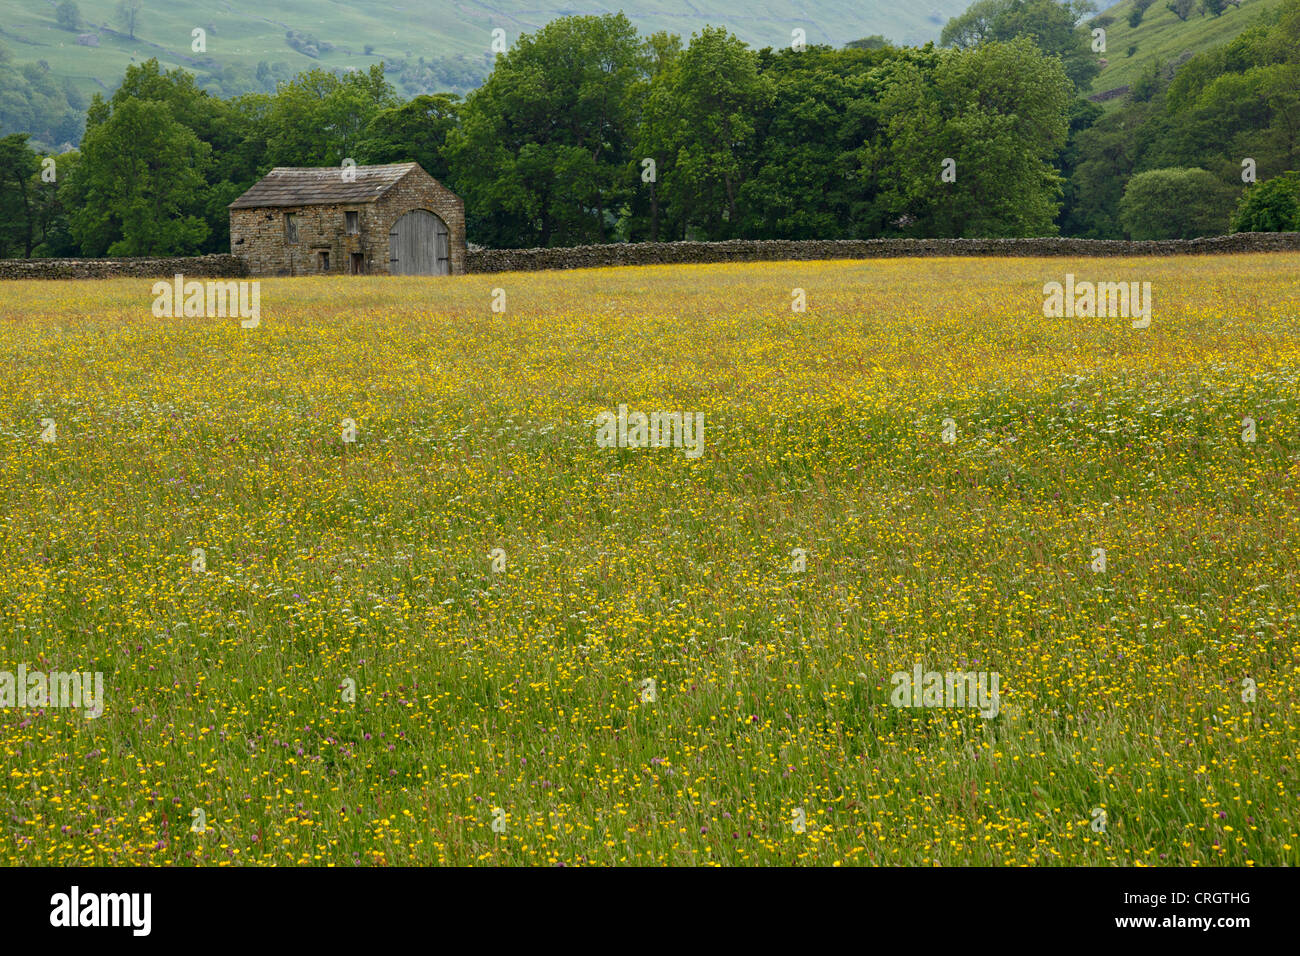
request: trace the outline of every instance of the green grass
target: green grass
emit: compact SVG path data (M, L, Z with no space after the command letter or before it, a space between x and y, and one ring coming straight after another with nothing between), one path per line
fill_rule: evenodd
M1147 9L1137 28L1129 27L1128 20L1133 0L1126 0L1105 10L1104 14L1115 18L1107 27L1107 51L1099 56L1108 62L1093 82L1091 92L1096 93L1123 86L1131 86L1154 61L1169 65L1188 53L1194 55L1228 42L1259 19L1260 14L1278 7L1283 0L1243 0L1240 9L1230 7L1218 18L1194 12L1183 22L1159 0ZM1102 105L1109 108L1122 102L1122 98L1115 98ZM1138 47L1133 53L1128 53L1131 46Z

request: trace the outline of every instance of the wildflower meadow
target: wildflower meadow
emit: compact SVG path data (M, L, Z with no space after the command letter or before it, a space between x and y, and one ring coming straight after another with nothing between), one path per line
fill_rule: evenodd
M261 280L259 322L154 311L149 279L9 282L0 301L0 402L1 860L9 864L306 865L1298 865L1300 539L1300 255L1117 259L907 259L668 266L432 278L330 277ZM1045 306L1045 285L1142 282L1148 318ZM91 703L71 697L72 675L83 675Z

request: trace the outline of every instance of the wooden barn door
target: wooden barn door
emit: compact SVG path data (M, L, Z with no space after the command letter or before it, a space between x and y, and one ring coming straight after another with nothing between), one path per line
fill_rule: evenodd
M449 231L444 222L438 217L434 215L435 225L435 275L450 275L449 254Z
M394 275L449 275L449 234L446 224L437 216L425 210L413 210L398 218L390 232L390 272Z

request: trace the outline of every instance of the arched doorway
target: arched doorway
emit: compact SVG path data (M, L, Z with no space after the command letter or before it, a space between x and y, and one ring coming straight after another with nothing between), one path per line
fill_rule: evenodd
M441 218L427 210L417 209L406 213L397 219L389 235L389 272L394 275L446 275L450 273L448 228Z

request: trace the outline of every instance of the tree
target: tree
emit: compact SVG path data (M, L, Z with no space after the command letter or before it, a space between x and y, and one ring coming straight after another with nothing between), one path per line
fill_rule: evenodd
M450 170L447 143L450 132L458 126L462 102L456 94L419 95L403 105L382 110L375 114L366 128L364 138L358 148L360 163L377 163L416 162L433 177L445 182L449 180Z
M1120 218L1125 229L1133 240L1168 239L1185 239L1224 233L1227 226L1224 186L1207 170L1191 168L1164 168L1138 173L1129 180L1120 204Z
M74 31L79 30L81 23L81 15L78 5L72 0L63 0L57 5L55 13L56 21L63 30Z
M1118 238L1125 235L1119 207L1129 178L1138 173L1164 169L1202 169L1213 176L1217 186L1211 197L1216 209L1212 232L1224 231L1241 196L1243 158L1252 158L1260 170L1300 169L1300 10L1300 0L1284 0L1270 18L1241 32L1228 42L1193 57L1174 71L1154 61L1135 81L1128 97L1077 136L1077 149L1065 171L1070 181L1061 222L1065 234L1094 238Z
M1120 223L1119 208L1126 182L1136 172L1154 165L1150 155L1159 139L1168 133L1170 122L1164 111L1162 102L1137 102L1129 100L1114 110L1099 117L1079 132L1068 164L1062 170L1070 175L1061 220L1063 234L1088 238L1120 239L1124 234Z
M860 49L869 50L882 49L892 45L889 40L882 35L873 35L868 37L851 41L845 44L846 49Z
M1067 139L1070 86L1058 59L1045 57L1025 36L1012 41L983 43L971 49L945 49L931 70L907 61L881 96L880 110L886 127L879 150L884 169L881 176L892 217L913 219L913 233L932 236L1017 236L1054 234L1062 183L1053 165ZM944 181L942 174L949 159L955 162L954 181Z
M97 95L91 107L79 167L67 186L66 202L74 211L71 218L72 233L86 254L124 256L193 254L198 251L209 229L198 214L202 211L204 182L203 173L212 150L175 119L166 103L153 100L128 99L113 108Z
M1155 166L1196 166L1216 173L1227 183L1239 188L1242 158L1253 157L1260 169L1282 170L1300 168L1300 1L1285 0L1273 23L1249 28L1224 45L1192 58L1180 67L1168 87L1166 112L1172 125Z
M756 58L743 42L723 29L706 27L654 82L647 107L649 118L642 143L647 155L659 155L658 180L666 211L684 239L694 230L704 239L728 239L738 228L740 190L754 170L756 121L771 99L771 83L758 72Z
M1104 115L1102 108L1097 104L1081 97L1075 97L1070 106L1069 127L1066 144L1061 153L1057 164L1063 179L1063 205L1057 220L1061 233L1067 235L1079 235L1086 226L1080 208L1087 197L1087 192L1081 185L1080 167L1085 160L1083 146L1087 135Z
M1010 0L978 0L961 14L948 20L941 33L940 46L955 46L962 49L973 47L986 40L1000 39L996 36L995 21L1004 8L1009 4Z
M172 118L210 149L210 159L203 171L205 184L192 212L206 220L208 232L199 251L216 252L229 250L229 215L225 206L255 181L263 171L266 150L264 117L257 113L243 114L238 107L240 100L227 101L200 89L193 75L182 69L164 71L155 58L141 64L128 66L121 83L109 101L110 109L118 109L130 100L159 102L166 105Z
M135 40L135 32L141 18L143 9L143 0L119 0L117 8L117 18L119 23L127 32L131 40Z
M1128 22L1130 27L1135 28L1139 25L1146 11L1156 0L1134 0L1128 16Z
M1097 7L1089 0L978 0L962 14L948 21L941 34L941 45L967 49L986 42L1011 40L1019 36L1029 37L1044 54L1059 56L1071 81L1080 89L1086 89L1100 70L1096 57L1091 50L1091 33L1080 21Z
M75 151L43 159L27 142L27 134L12 134L0 139L0 258L10 257L71 256L77 254L78 249L69 232L66 210L59 198L60 185L75 171L78 155ZM45 159L54 159L55 178L44 176Z
M366 70L347 71L340 75L317 68L300 74L287 84L282 84L270 100L266 118L267 162L271 165L296 166L338 166L347 158L356 159L370 122L381 111L398 105L396 94L385 78L383 64L373 64Z
M23 257L30 257L35 243L34 179L40 167L38 155L27 145L28 134L17 133L0 138L0 257L8 257L13 252L20 252Z
M1194 8L1196 0L1173 0L1166 4L1166 8L1173 12L1181 21L1186 21Z
M449 135L453 182L465 197L472 230L490 244L505 247L561 245L604 241L616 212L632 195L631 143L634 132L633 96L650 65L634 28L624 15L561 17L531 35L525 33L507 53L499 55L488 81L468 96L461 114L461 126Z
M41 257L74 257L80 255L80 249L71 233L68 208L64 201L63 184L76 176L80 155L77 151L73 150L54 157L57 178L53 183L38 175L34 177L33 207L38 241L31 255Z
M647 61L644 65L648 79L652 79L662 73L676 62L683 48L680 36L663 31L659 31L644 39L642 46L642 52Z
M672 71L681 56L682 44L679 36L661 31L644 40L643 47L647 76L637 82L630 94L631 102L644 104L637 112L636 141L634 148L633 172L640 178L646 176L644 160L649 159L655 166L655 175L634 192L627 206L623 228L628 233L635 231L639 237L648 234L649 241L659 241L663 209L661 190L658 180L658 169L667 165L674 121L671 108L671 89L675 75Z
M1300 173L1288 172L1270 179L1247 187L1233 218L1232 232L1261 232L1300 231Z
M879 184L870 170L864 170L861 144L880 139L881 129L874 103L873 70L915 56L915 51L889 47L833 49L817 45L801 51L763 49L758 53L759 75L771 84L767 105L756 115L755 169L739 190L740 220L735 232L743 238L820 239L863 238L878 235L885 225L878 200Z

